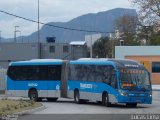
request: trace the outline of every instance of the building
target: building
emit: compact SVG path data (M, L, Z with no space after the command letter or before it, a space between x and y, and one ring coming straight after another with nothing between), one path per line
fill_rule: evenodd
M118 59L130 59L138 61L143 64L146 68L151 74L151 78L152 84L160 84L160 46L116 46L115 49L115 58Z
M68 43L52 43L54 42L48 43L10 43L1 43L0 46L0 68L7 68L10 61L20 61L34 59L51 59L49 58L60 59L71 60L78 59L83 57L87 57L87 48L85 42L81 41L83 42L71 42L70 44ZM73 43L75 44L72 44Z
M71 50L71 56L70 54L71 59L75 60L73 59L75 59L87 57L87 46L85 41L72 41L74 42L70 42Z

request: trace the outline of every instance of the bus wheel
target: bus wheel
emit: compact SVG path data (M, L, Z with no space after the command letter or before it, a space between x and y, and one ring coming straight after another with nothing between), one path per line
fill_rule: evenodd
M102 98L102 105L109 107L111 106L111 102L110 104L109 99L108 93L103 93Z
M126 107L136 107L137 105L137 103L128 103L127 102Z
M55 102L59 99L57 98L47 98L48 101L53 102Z
M36 90L30 90L29 92L29 96L30 100L37 101L38 99L38 94Z
M79 95L79 91L77 89L74 93L74 99L75 103L81 104L79 103L81 103Z

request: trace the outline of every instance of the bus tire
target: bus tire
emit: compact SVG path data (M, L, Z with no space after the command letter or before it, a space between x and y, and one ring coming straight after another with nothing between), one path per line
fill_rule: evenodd
M109 107L111 106L111 102L110 104L109 99L108 93L103 93L102 98L102 105Z
M43 98L38 98L37 102L41 102Z
M38 101L38 95L37 90L34 89L29 91L29 96L30 100L37 101Z
M48 98L46 99L50 102L55 102L59 99L57 98Z
M82 103L81 102L79 94L79 92L80 91L76 90L74 92L74 102L78 104Z

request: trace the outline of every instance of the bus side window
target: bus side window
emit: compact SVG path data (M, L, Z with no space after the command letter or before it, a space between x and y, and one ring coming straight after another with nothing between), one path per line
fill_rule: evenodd
M116 89L117 89L117 86L116 75L114 72L111 76L111 86Z
M60 80L61 78L61 66L49 66L48 69L48 76L49 80Z
M116 76L116 72L112 66L110 68L110 84L113 88L117 89L117 85Z

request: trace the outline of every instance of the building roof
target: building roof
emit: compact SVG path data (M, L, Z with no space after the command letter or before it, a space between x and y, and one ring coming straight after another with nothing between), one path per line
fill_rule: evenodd
M86 41L74 41L70 42L70 45L85 45L86 43Z

